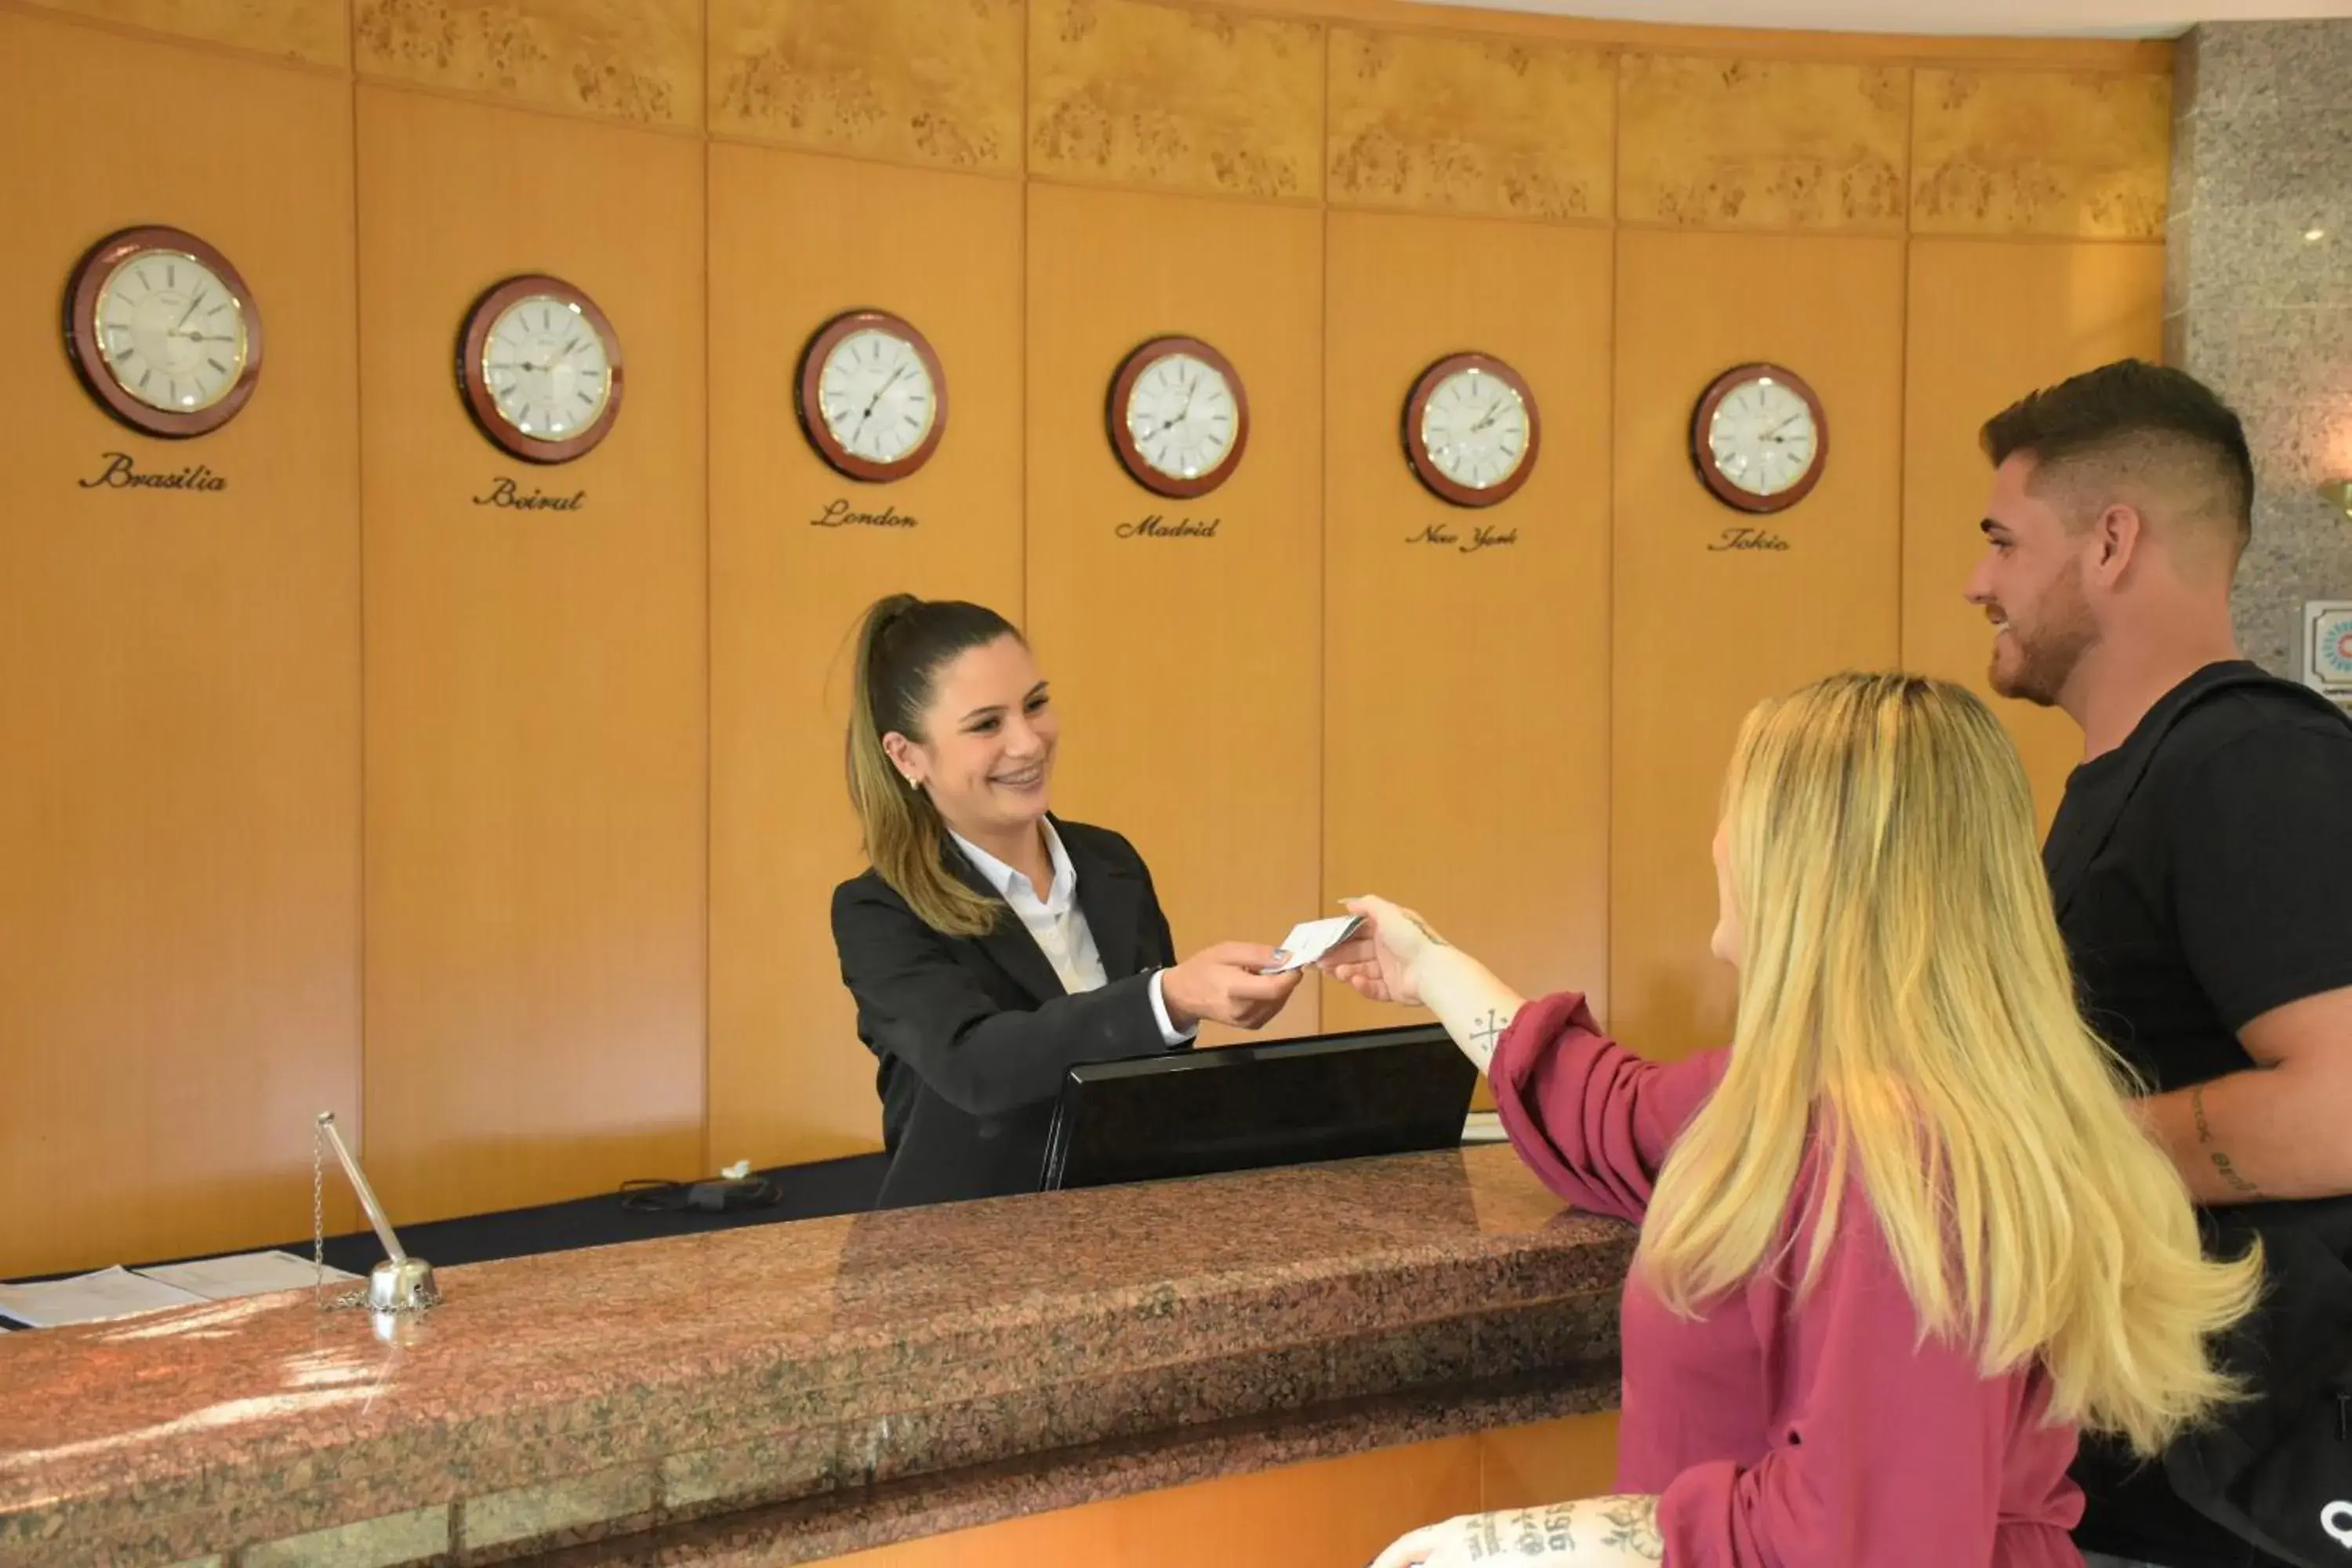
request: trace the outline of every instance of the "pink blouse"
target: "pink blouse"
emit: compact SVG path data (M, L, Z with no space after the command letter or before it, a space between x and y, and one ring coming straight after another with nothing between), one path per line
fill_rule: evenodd
M1856 1177L1844 1200L1822 1269L1801 1306L1792 1287L1812 1242L1810 1226L1800 1231L1784 1279L1765 1270L1697 1321L1675 1316L1634 1277L1623 1290L1619 1488L1659 1496L1666 1568L2081 1568L2068 1532L2082 1515L2083 1496L2066 1474L2077 1444L2074 1427L2046 1424L2051 1382L2038 1364L1986 1379L1971 1355L1941 1340L1920 1345L1916 1315ZM1669 1065L1644 1061L1602 1036L1580 994L1530 1002L1498 1044L1489 1074L1502 1122L1519 1154L1549 1188L1583 1210L1641 1222L1667 1148L1723 1076L1728 1053L1720 1049ZM1816 1173L1809 1154L1799 1194Z

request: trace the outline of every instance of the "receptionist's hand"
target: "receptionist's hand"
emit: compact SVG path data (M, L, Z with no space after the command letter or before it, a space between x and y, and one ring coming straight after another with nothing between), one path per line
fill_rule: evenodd
M1356 938L1333 949L1319 961L1319 966L1369 999L1413 1005L1422 1001L1414 969L1429 949L1447 945L1416 912L1373 896L1343 900L1344 909L1365 919L1368 929Z
M1190 1029L1204 1020L1255 1030L1277 1015L1307 972L1304 968L1279 974L1262 973L1281 961L1276 951L1261 944L1225 942L1200 951L1161 974L1161 995L1177 1027Z

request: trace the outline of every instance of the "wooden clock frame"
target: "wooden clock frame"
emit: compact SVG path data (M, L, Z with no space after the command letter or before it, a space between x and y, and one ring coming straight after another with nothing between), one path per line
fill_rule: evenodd
M457 371L461 398L478 427L496 447L522 460L546 465L568 463L585 455L607 437L618 417L625 387L621 342L609 319L584 291L558 277L542 273L527 273L506 278L482 292L468 309L459 331ZM596 331L605 349L608 393L595 420L574 435L554 441L537 440L516 428L499 411L482 363L489 337L499 314L520 299L544 294L576 307Z
M240 273L221 251L194 234L170 226L141 225L114 231L88 248L71 269L64 294L63 330L68 360L86 390L109 416L142 434L174 440L200 437L221 427L244 408L257 384L263 356L263 331L259 309ZM104 359L97 319L99 302L108 283L132 255L158 249L181 253L211 271L238 301L245 335L244 358L232 385L207 407L181 413L157 408L133 396L115 377Z
M1793 508L1811 492L1824 473L1830 447L1830 430L1822 401L1805 379L1778 363L1759 361L1741 363L1723 372L1711 382L1695 406L1689 430L1689 453L1699 479L1717 499L1734 510L1751 515L1769 515ZM1716 412L1732 391L1751 382L1768 377L1795 392L1810 412L1817 436L1813 459L1804 475L1789 488L1772 496L1759 496L1737 487L1716 465L1706 433Z
M1128 354L1111 381L1105 405L1109 439L1124 468L1145 489L1170 499L1191 500L1213 491L1233 476L1244 454L1251 432L1247 393L1234 366L1223 354L1202 339L1181 335L1160 335L1145 341ZM1127 425L1125 410L1136 383L1160 360L1182 353L1201 360L1219 374L1234 395L1236 429L1233 443L1214 468L1189 480L1167 475L1155 468L1144 457Z
M1484 353L1462 352L1442 357L1424 371L1409 394L1403 408L1402 436L1409 467L1423 485L1441 499L1457 506L1475 509L1494 506L1516 493L1533 472L1540 447L1540 416L1535 396L1526 381L1504 361ZM1483 489L1459 484L1439 468L1423 436L1424 411L1438 387L1454 375L1471 369L1498 378L1518 396L1528 416L1528 443L1517 466L1507 479Z
M903 317L879 309L859 309L844 311L826 321L804 345L795 377L795 411L804 437L826 465L847 478L863 482L887 483L911 476L930 461L943 437L949 416L948 386L940 357L926 336ZM827 356L845 338L865 330L877 330L903 340L914 352L930 379L933 395L933 416L922 440L904 457L884 463L854 455L834 436L822 413L821 383Z

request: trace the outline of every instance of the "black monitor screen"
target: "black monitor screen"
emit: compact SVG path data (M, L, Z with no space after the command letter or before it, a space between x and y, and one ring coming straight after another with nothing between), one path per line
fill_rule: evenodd
M1066 1079L1050 1134L1042 1185L1048 1190L1169 1178L1305 1163L1451 1148L1459 1144L1478 1072L1438 1025L1421 1025L1078 1066Z

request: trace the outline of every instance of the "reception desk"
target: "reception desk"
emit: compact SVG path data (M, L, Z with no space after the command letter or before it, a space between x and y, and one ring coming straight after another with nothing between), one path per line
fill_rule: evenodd
M859 1562L1138 1561L1149 1553L1070 1545L1097 1510L1206 1485L1266 1485L1360 1463L1392 1518L1350 1517L1342 1531L1355 1563L1424 1508L1503 1503L1464 1445L1614 1406L1618 1295L1634 1238L1623 1225L1565 1213L1504 1147L1493 1146L769 1226L445 1268L442 1305L419 1318L321 1310L304 1291L0 1337L0 1563L395 1563L415 1562L790 1563L870 1552ZM1400 1492L1400 1455L1438 1455L1469 1480ZM999 1555L990 1532L1039 1527L1046 1515L1064 1534ZM1514 1484L1566 1496L1592 1479L1545 1473ZM1325 1562L1304 1538L1265 1560ZM1267 1512L1311 1533L1314 1506Z

